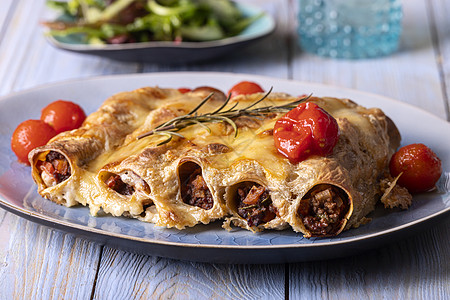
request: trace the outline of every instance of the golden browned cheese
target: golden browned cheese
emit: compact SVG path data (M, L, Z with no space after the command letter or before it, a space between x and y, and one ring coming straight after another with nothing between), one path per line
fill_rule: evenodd
M389 159L399 145L400 136L393 122L379 109L362 107L347 99L325 98L312 98L308 100L317 103L338 121L340 135L339 140L331 155L326 157L314 156L294 165L276 151L273 140L273 128L276 121L284 113L274 113L257 117L242 116L234 120L238 130L236 137L233 127L227 122L193 124L178 131L170 142L160 145L167 137L160 134L139 138L164 122L188 113L208 95L207 91L201 90L183 94L174 89L144 88L110 97L96 112L89 116L80 129L58 135L45 146L35 149L30 155L33 177L37 184L41 195L56 202L69 206L79 203L89 206L93 215L97 214L100 209L115 216L125 215L161 226L181 229L220 219L224 221L224 228L229 229L233 225L253 231L291 228L307 237L336 235L353 226L358 226L373 209L383 192L379 183L386 177ZM62 157L70 163L70 173L58 180L49 176L42 165ZM272 93L255 107L290 103L297 98L281 93ZM245 107L262 98L262 94L234 97L227 106ZM206 103L195 113L200 114L211 112L222 105L224 99L216 97ZM62 156L49 155L58 151Z

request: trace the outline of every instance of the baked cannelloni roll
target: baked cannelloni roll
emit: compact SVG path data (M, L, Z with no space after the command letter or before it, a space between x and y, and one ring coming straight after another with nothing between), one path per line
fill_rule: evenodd
M250 161L240 161L240 165L233 166L233 170L239 170L245 172L237 172L238 176L233 176L234 180L230 180L227 185L225 197L225 201L232 216L227 218L224 224L224 228L230 229L231 223L242 228L255 232L267 229L272 229L281 230L287 228L288 224L282 216L279 205L282 201L279 200L287 198L286 192L279 189L281 185L274 179L270 180L262 166Z
M318 156L307 159L294 166L292 180L289 180L287 189L291 191L291 198L286 204L287 213L285 219L295 231L302 232L306 237L317 236L331 236L339 234L343 230L355 226L364 221L364 217L373 210L382 193L380 187L380 181L388 175L388 164L391 157L400 144L400 135L394 124L378 109L366 109L348 100L328 98L313 98L312 100L335 117L339 126L340 134L339 140L333 151L332 155L325 157Z

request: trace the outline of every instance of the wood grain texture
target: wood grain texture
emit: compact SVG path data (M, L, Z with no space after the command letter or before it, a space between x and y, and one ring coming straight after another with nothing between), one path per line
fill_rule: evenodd
M428 8L427 10L433 22L432 25L433 43L435 44L436 54L436 65L440 73L441 85L444 94L446 105L446 111L447 121L450 121L450 44L450 20L448 17L450 13L450 2L445 0L436 0L427 2Z
M200 263L193 263L133 254L105 247L102 257L101 265L98 275L94 298L99 299L137 299L141 298L148 299L276 299L284 299L284 265L278 265L220 265Z
M0 43L1 41L1 40L4 35L3 33L9 23L9 16L11 15L11 11L14 9L14 5L12 4L16 3L12 0L3 0L1 5L0 14Z
M0 41L0 64L3 68L0 68L0 95L44 84L73 79L109 74L135 73L139 71L139 64L118 62L93 56L81 55L56 49L49 45L43 37L43 29L40 24L45 18L47 8L44 1L36 1L18 0L15 4L15 8L11 17L10 23L4 33L4 37Z
M446 118L446 108L440 84L440 76L436 66L436 58L431 37L430 22L427 10L426 1L418 0L411 0L404 4L404 13L403 32L401 38L399 51L389 56L373 59L351 60L338 60L319 57L302 52L299 47L295 54L293 64L293 79L318 82L361 90L386 96L418 106L442 118ZM431 96L434 101L429 101Z
M450 246L448 239L450 232L450 218L429 230L423 231L411 238L406 239L382 248L366 252L360 255L351 257L318 262L290 264L289 291L290 299L447 299L450 294Z
M96 243L87 241L78 237L35 224L24 219L8 213L2 222L0 231L10 233L2 235L0 254L0 299L88 299L91 295L100 253L101 246Z

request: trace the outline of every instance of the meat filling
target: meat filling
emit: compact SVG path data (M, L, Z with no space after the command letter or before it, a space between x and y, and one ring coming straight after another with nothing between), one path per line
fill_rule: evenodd
M261 224L266 223L270 221L276 217L277 211L273 205L268 190L264 187L252 182L248 182L238 188L236 194L237 200L238 206L237 204L238 215L245 219L250 227L257 226Z
M347 194L341 189L337 187L329 185L318 185L308 192L301 201L298 211L298 215L302 219L306 229L310 231L312 236L324 236L336 234L343 224L345 216L349 209L349 202Z
M214 201L211 193L201 173L201 168L199 167L195 169L183 183L181 187L181 195L184 203L201 208L207 210L211 209L213 207Z
M105 181L105 182L108 187L114 190L118 193L123 195L128 196L132 195L135 192L134 187L122 181L121 177L119 175L113 174Z
M41 176L47 186L53 186L62 182L69 178L71 175L71 169L70 165L65 157L61 153L54 151L50 151L46 156L46 161L39 161L37 167L41 172Z

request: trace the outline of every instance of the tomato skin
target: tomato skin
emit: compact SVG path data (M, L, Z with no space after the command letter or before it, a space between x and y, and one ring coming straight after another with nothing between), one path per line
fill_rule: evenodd
M264 91L261 86L256 83L248 81L243 81L238 83L231 88L228 93L230 96L230 98L232 98L239 95L244 95L258 93L263 93Z
M57 134L55 130L49 125L41 120L27 120L18 125L18 126L13 133L11 140L11 148L18 158L20 162L30 165L28 159L28 155L31 150L37 147L44 145L52 138Z
M336 120L324 110L314 103L310 102L302 103L275 122L274 131L274 140L275 146L280 153L289 159L291 163L298 163L306 159L312 155L326 156L332 153L333 149L339 138L339 127Z
M86 115L83 110L80 106L70 101L58 100L51 103L42 110L41 116L41 120L53 127L57 133L72 130L80 127L85 119L86 119Z
M226 99L226 95L220 90L210 86L201 86L194 89L193 92L202 91L210 93L213 93L213 97L212 98L218 101L225 101Z
M224 96L224 93L220 90L216 88L209 86L199 86L201 87L197 87L192 91L195 92L200 91L204 91L212 93L223 94Z
M398 180L398 184L408 189L412 193L425 192L433 188L440 177L442 172L441 160L437 156L430 148L423 144L420 143L416 144L410 144L399 149L392 157L390 161L390 172L393 177L397 177L401 172L402 174Z
M190 88L186 88L180 87L182 88L178 88L178 91L183 94L184 94L191 91L191 89Z

